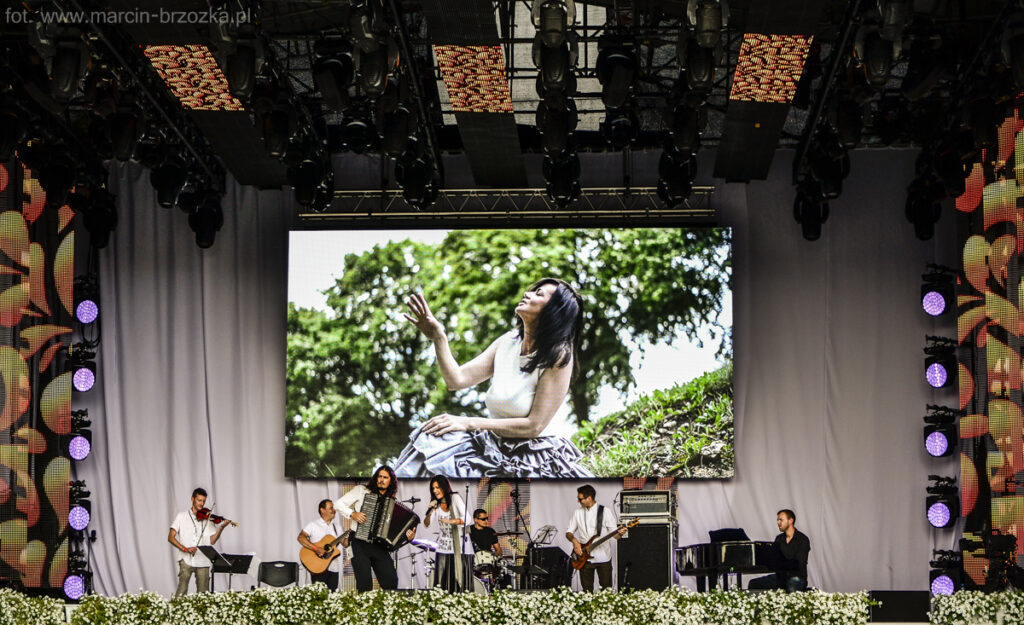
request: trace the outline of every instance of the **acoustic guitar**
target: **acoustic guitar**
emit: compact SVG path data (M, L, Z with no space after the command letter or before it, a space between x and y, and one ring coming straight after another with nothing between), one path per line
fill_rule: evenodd
M330 565L332 561L342 553L343 549L337 548L337 545L347 538L351 532L346 532L340 537L336 538L330 535L326 536L314 544L324 549L324 556L317 555L316 551L307 547L300 548L300 560L305 567L312 574L320 574L326 571Z
M582 551L582 555L577 555L574 549L571 556L571 564L574 569L579 570L583 568L588 561L592 558L591 553L599 546L617 534L619 530L626 528L626 529L634 527L639 524L640 519L635 517L632 521L622 524L612 532L600 538L593 537L585 543L581 545Z

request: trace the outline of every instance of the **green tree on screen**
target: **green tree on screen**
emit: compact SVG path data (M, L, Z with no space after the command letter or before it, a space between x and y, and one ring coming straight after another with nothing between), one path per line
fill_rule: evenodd
M398 454L415 425L440 412L484 416L485 384L453 394L447 390L437 369L431 344L401 317L408 295L421 291L447 331L455 358L462 364L480 353L496 338L513 327L513 309L527 287L544 276L559 277L574 285L586 299L579 376L570 388L570 408L577 423L585 423L603 385L625 392L635 383L629 358L639 344L674 340L680 333L696 341L698 328L710 326L726 332L716 321L730 282L728 232L716 229L646 229L638 230L528 230L454 231L439 246L399 240L346 258L343 275L327 293L328 313L288 307L287 473L291 476L366 475L378 463ZM727 335L722 351L732 349Z

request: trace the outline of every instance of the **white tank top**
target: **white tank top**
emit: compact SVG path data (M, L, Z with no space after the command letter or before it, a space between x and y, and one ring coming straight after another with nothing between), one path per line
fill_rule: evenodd
M532 406L541 371L540 367L529 374L521 372L521 368L527 361L529 357L520 355L522 344L515 331L504 334L499 340L494 360L494 369L485 403L492 418L506 418L527 417Z

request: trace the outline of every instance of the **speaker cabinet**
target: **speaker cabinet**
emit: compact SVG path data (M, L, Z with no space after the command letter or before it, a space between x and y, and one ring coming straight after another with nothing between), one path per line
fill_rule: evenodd
M617 575L619 589L644 589L663 590L673 585L673 555L676 539L676 525L669 523L662 524L642 524L630 529L627 537L617 540Z
M532 551L533 565L545 571L545 574L534 575L532 587L536 589L548 589L570 585L572 572L569 556L559 547L548 546L550 547L535 547Z

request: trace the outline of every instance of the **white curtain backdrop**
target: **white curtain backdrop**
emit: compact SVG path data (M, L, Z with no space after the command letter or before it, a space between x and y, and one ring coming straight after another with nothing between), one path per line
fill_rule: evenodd
M922 378L924 334L952 332L952 322L937 326L919 311L919 285L925 261L957 262L952 217L948 209L933 242L919 242L903 216L904 191L913 173L914 151L874 151L854 154L852 172L819 241L805 242L792 215L791 154L780 152L769 181L746 184L719 184L713 199L722 223L734 227L734 322L736 418L736 478L726 481L687 481L679 484L679 545L706 542L708 529L743 526L752 538L772 539L776 510L791 507L811 541L810 584L831 591L927 588L930 549L954 544L953 532L930 531L924 516L925 479L929 473L956 474L957 462L930 460L922 449L924 404L953 401L953 395L929 391ZM94 454L76 469L92 491L96 591L107 595L145 589L168 595L175 589L175 553L165 540L173 515L187 507L193 487L205 486L217 513L239 521L240 527L226 529L218 546L229 553L255 552L262 560L297 560L296 534L314 516L318 500L340 495L338 482L298 481L284 478L284 362L288 223L294 211L289 193L231 186L224 200L225 223L212 250L197 249L183 214L157 207L146 169L117 164L110 179L118 198L120 222L109 247L101 253L102 333L97 390L75 398L76 406L90 408ZM557 525L561 547L569 549L562 533L575 506L575 482L534 482L531 486L531 526ZM621 486L617 480L596 483L599 501L610 505ZM403 482L402 496L426 497L426 484ZM248 588L255 579L235 576L234 588ZM403 567L402 585L412 584Z

